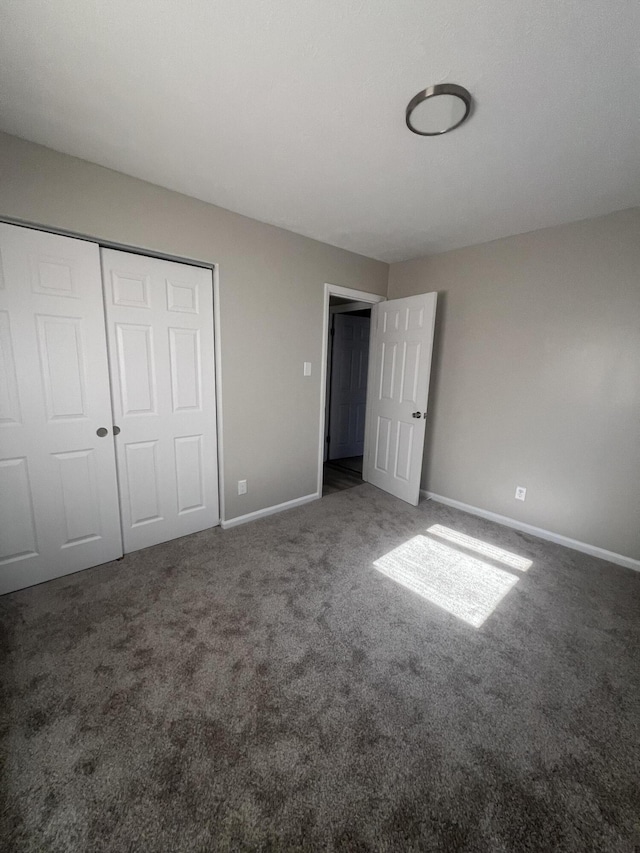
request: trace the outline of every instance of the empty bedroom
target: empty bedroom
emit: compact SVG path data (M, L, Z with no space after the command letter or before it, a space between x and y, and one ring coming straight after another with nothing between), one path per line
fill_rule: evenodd
M634 0L485 0L369 0L0 0L0 850L15 853L203 853L210 851L333 851L340 853L632 853L640 849L640 7Z

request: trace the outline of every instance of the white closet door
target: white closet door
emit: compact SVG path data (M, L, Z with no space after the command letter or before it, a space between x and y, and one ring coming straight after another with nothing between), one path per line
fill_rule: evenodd
M364 478L374 485L414 505L418 504L426 422L435 319L437 292L382 302L374 308L375 326L372 351L372 381L368 398L367 428Z
M4 593L118 558L122 553L99 252L96 244L0 223L0 593ZM107 429L105 437L97 437L98 429Z
M120 429L116 444L124 549L126 553L211 527L219 524L215 395L212 274L209 270L123 252L101 249L111 372L114 422Z

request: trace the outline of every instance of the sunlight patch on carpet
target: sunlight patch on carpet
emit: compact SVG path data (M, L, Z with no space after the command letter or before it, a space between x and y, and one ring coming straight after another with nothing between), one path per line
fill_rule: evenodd
M533 563L530 559L524 558L486 542L474 538L442 525L436 524L428 528L427 532L486 557L501 563L510 568L520 571L527 571Z
M419 534L372 563L378 571L472 626L479 628L518 581L517 576L429 537Z

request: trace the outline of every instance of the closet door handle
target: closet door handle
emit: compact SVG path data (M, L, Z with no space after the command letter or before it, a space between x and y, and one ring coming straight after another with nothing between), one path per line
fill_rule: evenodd
M412 415L413 418L421 418L421 413L419 412L414 412Z
M115 436L119 435L121 431L119 427L115 425L113 427L113 432L114 436Z
M103 427L101 427L97 429L96 433L98 437L104 437L108 434L108 430Z

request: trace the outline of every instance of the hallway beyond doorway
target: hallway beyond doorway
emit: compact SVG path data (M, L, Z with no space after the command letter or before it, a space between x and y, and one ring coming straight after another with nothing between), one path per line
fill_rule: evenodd
M364 482L361 477L362 473L363 456L356 457L349 457L325 463L323 471L323 486L322 493L323 497L329 494L348 489L361 484Z

